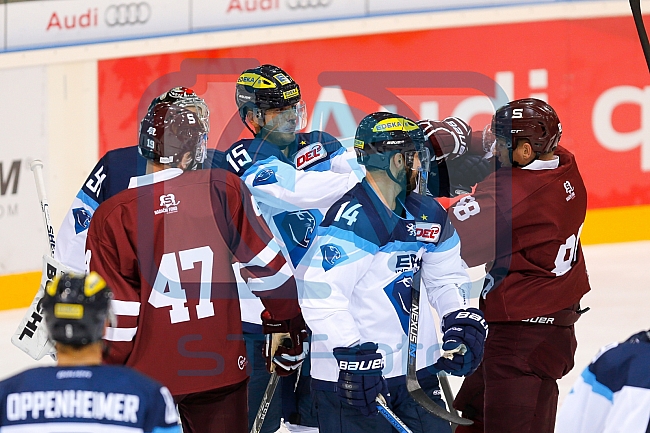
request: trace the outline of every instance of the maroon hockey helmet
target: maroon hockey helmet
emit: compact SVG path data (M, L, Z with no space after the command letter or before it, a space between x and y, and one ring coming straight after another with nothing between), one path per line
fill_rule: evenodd
M163 102L153 106L141 122L139 140L139 151L142 156L155 162L166 164L176 167L186 152L191 152L192 160L187 169L191 170L196 169L198 164L204 161L206 153L207 130L205 125L194 112L186 108L173 104Z
M152 100L147 110L149 112L156 105L162 102L167 102L179 106L187 108L197 113L199 117L205 124L207 130L209 133L209 110L205 100L198 96L194 90L190 88L181 86L177 86L163 93Z
M547 103L541 100L533 98L526 98L513 101L497 109L492 121L492 130L496 137L505 140L510 151L515 147L518 140L523 138L528 139L534 152L538 155L553 151L558 145L562 132L561 124L558 116L554 109Z

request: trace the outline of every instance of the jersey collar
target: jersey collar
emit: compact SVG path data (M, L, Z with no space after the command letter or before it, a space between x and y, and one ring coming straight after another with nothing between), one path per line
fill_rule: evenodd
M142 186L150 185L177 177L183 173L183 170L179 168L169 168L156 172L139 176L131 177L130 179L128 188L130 189Z
M550 170L555 169L559 167L559 156L555 155L553 159L548 161L538 159L525 166L520 168L527 170Z

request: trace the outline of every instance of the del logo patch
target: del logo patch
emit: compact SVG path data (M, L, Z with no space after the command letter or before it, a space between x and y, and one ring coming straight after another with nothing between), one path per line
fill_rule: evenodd
M313 143L297 152L294 161L295 165L297 169L303 169L309 165L326 157L327 153L321 143Z
M436 223L432 223L416 222L416 237L418 241L425 242L438 242L440 237L441 229L441 225Z
M75 229L76 235L83 231L88 229L92 216L86 209L82 208L74 208L72 211L75 224Z
M325 271L329 270L333 267L340 262L344 261L347 257L341 247L334 244L326 244L321 246L321 251L323 258L322 265Z
M253 181L253 186L265 185L275 183L277 182L276 173L276 167L270 167L269 168L265 168L259 171L256 175Z

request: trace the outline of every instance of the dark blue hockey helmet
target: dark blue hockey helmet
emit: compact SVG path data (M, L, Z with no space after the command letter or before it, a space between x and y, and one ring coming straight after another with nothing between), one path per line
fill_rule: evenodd
M354 147L357 154L358 162L366 166L384 170L388 169L391 157L396 153L403 153L409 151L419 151L425 148L425 138L423 132L415 122L403 116L386 112L377 112L364 117L361 121L355 134Z

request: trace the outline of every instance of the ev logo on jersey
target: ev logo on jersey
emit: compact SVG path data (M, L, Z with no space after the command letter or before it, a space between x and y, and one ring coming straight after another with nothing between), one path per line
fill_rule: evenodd
M275 167L271 167L262 170L257 173L253 181L253 186L272 184L277 182L275 171Z
M434 243L439 241L440 237L441 229L441 225L436 223L428 223L416 222L416 237L418 241Z
M296 154L294 161L296 168L300 170L313 163L326 157L327 153L321 143L316 142L302 149L298 152Z
M563 185L566 193L568 194L566 198L567 202L575 198L576 196L574 188L569 181L565 181Z
M160 205L162 208L154 211L154 214L157 215L163 213L174 213L178 211L178 205L181 203L176 201L174 194L160 195Z
M343 251L342 248L334 244L326 244L321 246L321 252L323 257L322 264L325 271L332 269L335 265L347 259L347 257Z
M415 273L419 268L419 261L415 253L406 254L397 254L392 257L388 260L388 267L396 273L402 273L411 270Z

